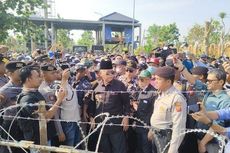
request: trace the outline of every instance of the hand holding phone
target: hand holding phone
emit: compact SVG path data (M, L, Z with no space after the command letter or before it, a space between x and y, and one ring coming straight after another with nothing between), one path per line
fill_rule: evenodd
M200 105L198 104L192 104L194 105L190 105L186 108L188 108L187 111L188 115L189 114L195 113L200 111Z

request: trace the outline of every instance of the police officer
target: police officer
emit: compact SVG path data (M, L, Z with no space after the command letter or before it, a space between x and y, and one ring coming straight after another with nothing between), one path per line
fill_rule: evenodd
M175 76L175 71L173 68L166 66L157 69L155 73L155 79L156 87L159 91L159 95L155 102L154 107L153 113L151 117L151 125L154 129L156 134L155 136L160 140L158 142L156 138L155 137L155 141L158 151L158 152L162 152L164 150L162 150L170 140L171 142L169 148L167 149L167 153L177 153L184 136L180 136L181 132L185 131L186 123L186 108L187 106L186 101L184 97L173 85L174 80ZM152 133L151 129L148 135L148 136L151 140Z
M0 90L0 98L1 96L0 103L0 107L2 108L6 108L15 105L18 94L20 94L22 90L21 81L19 75L19 69L20 69L25 66L25 63L16 61L14 61L6 64L5 69L6 67L6 72L10 79L8 83L3 86ZM22 140L23 138L22 134L16 122L14 122L12 123L13 117L11 116L15 116L17 114L17 110L16 108L12 108L12 109L7 110L4 114L3 128L10 133L13 138L17 140ZM9 138L7 134L3 131L1 131L1 137L5 139ZM1 149L0 151L6 153L8 152L8 149L5 147L1 147ZM20 153L20 150L16 149L11 149L14 151L19 151ZM9 130L11 123L12 125L10 132Z
M43 76L43 80L39 88L39 92L42 94L45 99L47 103L47 104L51 104L51 105L55 103L56 99L55 92L56 92L54 82L56 79L56 67L50 64L42 64L40 68L42 72ZM51 140L52 144L53 145L57 146L59 145L58 141L60 142L66 141L65 140L65 135L62 128L60 121L55 121L54 123L57 134L57 138L56 136ZM59 118L60 120L60 110L59 108L57 112L55 115L54 119L58 120ZM58 140L57 139L58 136Z
M139 94L137 103L134 102L133 104L134 110L135 108L134 116L143 121L149 126L150 126L150 118L152 114L153 110L154 103L156 95L156 89L150 84L151 80L151 73L147 70L142 70L138 77L138 84L142 91ZM137 135L137 146L136 153L152 153L152 148L151 141L149 141L147 137L148 133L148 129L142 128L137 127L136 129L135 127L135 131ZM135 124L144 126L143 125L137 122L137 123Z
M42 95L38 90L39 87L42 82L42 79L41 74L39 68L32 66L24 66L20 71L20 77L23 85L23 89L21 93L18 98L17 103L23 106L23 108L17 108L20 110L19 115L19 116L27 119L19 119L18 122L24 136L24 139L28 141L34 141L35 144L39 144L40 142L39 124L38 120L30 120L26 118L31 118L38 119L38 115L36 112L38 109L37 105L40 101L45 101L45 99ZM46 119L50 119L53 118L59 108L58 106L60 106L66 94L62 87L57 94L57 99L51 108L46 107L47 110L45 114ZM54 129L49 125L53 123L51 122L47 122L47 131L48 140L52 139ZM68 71L64 71L63 73L68 73ZM33 106L33 104L37 104L36 105ZM30 105L27 104L32 104Z
M10 80L8 78L5 74L5 65L8 61L8 59L6 59L1 53L0 56L0 88L4 85Z

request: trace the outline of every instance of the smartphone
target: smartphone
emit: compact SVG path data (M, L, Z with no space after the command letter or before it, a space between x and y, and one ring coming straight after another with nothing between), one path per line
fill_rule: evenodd
M65 64L63 64L62 66L61 64L61 69L64 70L69 68L69 65Z
M189 114L197 112L201 111L200 110L200 105L198 104L195 104L187 106L188 107L187 112Z

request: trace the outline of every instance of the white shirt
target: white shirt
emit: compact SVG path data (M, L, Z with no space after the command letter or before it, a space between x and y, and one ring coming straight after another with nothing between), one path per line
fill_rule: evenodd
M76 92L71 86L71 85L68 84L66 88L67 92L67 96L65 97L63 103L62 101L61 110L61 119L63 120L80 121L80 107L78 103L77 93Z

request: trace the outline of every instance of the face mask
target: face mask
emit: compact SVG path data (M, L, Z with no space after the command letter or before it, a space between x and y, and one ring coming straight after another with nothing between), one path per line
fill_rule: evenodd
M140 64L144 64L146 62L144 61L139 61Z
M122 71L120 67L117 67L116 69L116 73L121 73Z

